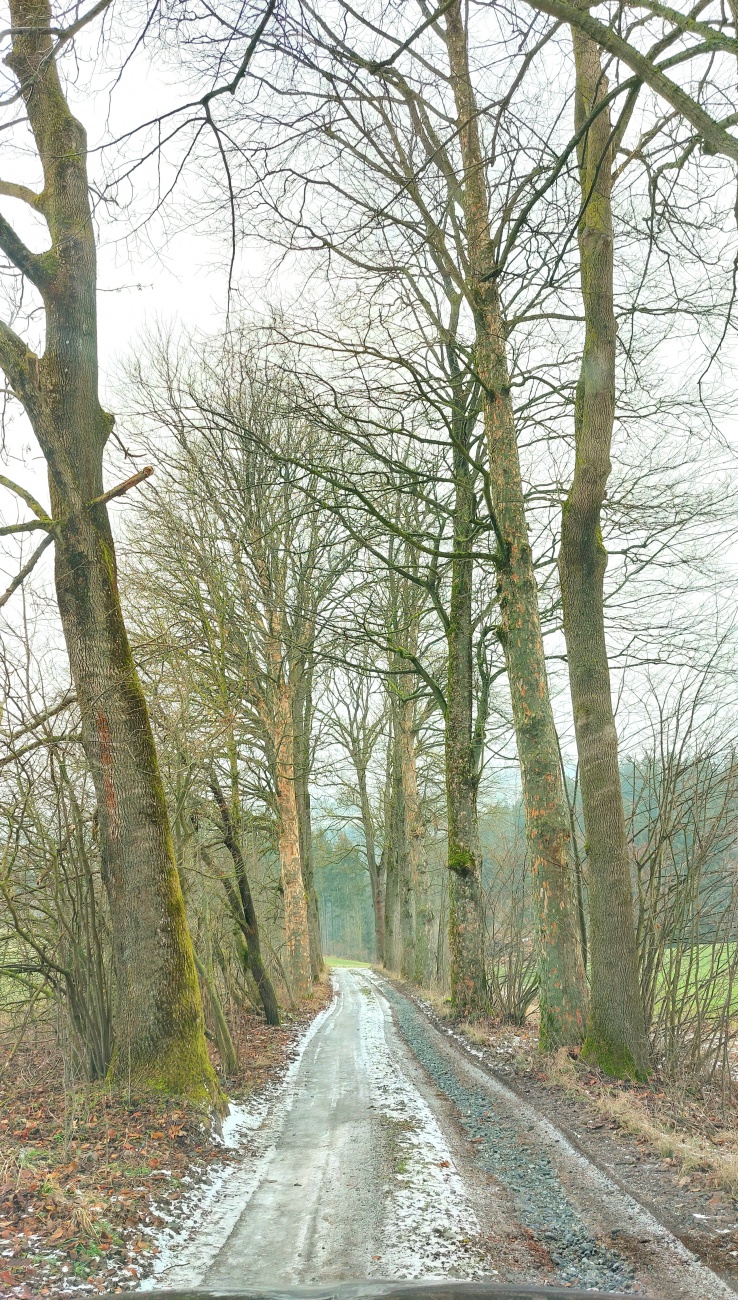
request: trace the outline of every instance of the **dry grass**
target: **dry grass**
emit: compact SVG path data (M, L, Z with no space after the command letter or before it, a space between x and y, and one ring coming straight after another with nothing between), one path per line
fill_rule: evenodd
M473 1044L481 1046L486 1046L489 1041L489 1028L485 1025L475 1022L463 1022L460 1028L465 1038Z
M694 1113L682 1126L674 1119L674 1112L684 1109L684 1099L657 1084L650 1088L617 1087L580 1065L565 1049L560 1049L553 1057L540 1057L539 1070L548 1082L563 1088L583 1100L601 1116L646 1144L656 1155L673 1164L683 1176L698 1172L706 1174L711 1185L726 1191L732 1196L738 1194L738 1132L734 1129L717 1126L711 1118L705 1116L704 1131L697 1131Z
M438 1018L445 1020L450 1020L455 1019L450 998L441 991L437 989L420 989L417 994L427 1003Z

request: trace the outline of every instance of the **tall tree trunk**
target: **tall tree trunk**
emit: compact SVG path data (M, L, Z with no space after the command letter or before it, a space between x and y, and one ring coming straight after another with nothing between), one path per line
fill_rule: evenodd
M409 855L407 805L405 801L405 783L404 760L408 741L405 737L401 703L393 690L390 696L392 725L391 738L390 803L388 807L385 861L386 865L385 908L385 966L391 971L407 972L407 946L412 946L412 896L409 875Z
M484 959L481 869L482 865L477 813L477 779L473 745L473 712L474 706L472 614L473 562L468 553L473 526L474 490L464 449L468 447L465 415L460 403L454 413L455 435L454 460L454 538L449 617L447 631L448 663L445 728L445 761L448 833L450 970L452 1005L463 1016L484 1009L487 999Z
M407 969L406 978L424 987L430 980L430 939L433 915L425 847L425 830L417 774L417 739L415 729L415 706L409 701L406 706L409 716L407 751L404 767L406 778L406 811L409 854L409 877L411 914L408 924L409 947L405 960Z
M299 1000L309 993L312 981L309 931L308 908L300 851L300 834L295 775L293 718L289 684L282 678L276 692L275 778L278 815L278 835L285 917L285 925L290 979L293 996Z
M390 799L387 817L385 852L386 875L385 894L385 967L393 971L399 971L401 962L402 936L402 884L406 871L407 849L404 792L396 711L393 701L392 714Z
M139 1088L221 1097L206 1050L200 993L147 707L129 647L118 594L114 545L103 495L103 452L114 421L99 404L98 387L95 242L88 196L85 131L69 110L60 83L49 29L54 26L48 0L12 0L13 50L7 61L18 80L44 173L44 192L27 200L46 219L52 248L40 256L29 252L4 220L0 219L0 246L41 294L45 311L45 353L38 359L6 325L0 325L0 364L25 408L48 465L56 551L55 580L61 620L82 722L82 737L96 792L103 877L110 904L118 999L112 1076Z
M358 782L362 828L364 836L366 859L369 876L373 910L376 960L380 962L384 961L385 932L384 921L384 903L382 890L380 866L377 862L374 826L368 792L366 763L360 755L355 753L353 757Z
M505 333L497 284L477 110L469 70L467 42L461 0L455 0L446 12L446 39L463 165L463 192L468 259L467 292L475 320L477 371L485 391L485 420L490 462L490 487L498 533L498 592L500 607L500 636L506 657L531 856L537 914L540 985L540 1044L543 1049L582 1041L586 1023L586 986L580 950L575 899L569 853L569 833L546 670L532 553L529 541L507 363Z
M600 531L600 513L606 495L615 407L616 325L613 300L612 133L609 110L602 109L578 144L582 213L578 228L582 293L586 323L584 348L575 408L575 470L563 511L559 570L589 869L590 940L590 1009L583 1054L613 1076L644 1076L648 1068L648 1050L640 991L629 855L618 760L618 740L613 710L604 623L603 587L607 558ZM598 46L577 28L572 29L576 74L575 126L579 130L608 90Z
M295 786L300 837L300 857L304 885L307 902L311 973L313 980L317 980L324 967L320 930L318 903L314 880L314 868L310 794L312 699L311 679L312 669L307 652L301 650L301 662L295 666L297 681L293 695L293 709L295 748Z
M398 759L402 783L402 803L404 815L404 832L403 837L405 850L400 873L400 973L405 980L413 980L415 971L414 884L417 877L419 855L422 845L422 824L418 799L412 703L403 699L397 702Z
M453 623L453 619L447 636L449 670L445 740L445 753L448 832L449 897L449 944L452 1005L460 1015L467 1015L485 1008L487 999L483 947L481 867L481 852L477 816L476 778L471 765L471 718L467 705L471 690L471 631ZM461 592L457 591L451 596L452 616L456 600Z
M413 980L419 986L428 987L433 977L434 967L432 945L435 916L431 891L431 883L425 847L422 846L413 883L415 911L414 916L415 944Z
M311 799L308 780L303 771L301 758L296 772L295 785L300 841L300 861L307 904L309 948L312 980L318 980L324 967L317 895L315 887L311 811Z
M233 823L226 799L216 777L211 776L210 788L219 811L223 832L223 841L233 861L237 887L237 896L227 882L223 881L233 914L245 941L249 968L254 979L267 1024L275 1025L280 1023L278 1004L272 983L264 966L261 954L258 921L251 892L240 840Z
M393 823L392 816L393 772L393 740L392 709L387 708L388 730L385 764L385 775L382 805L382 847L379 864L379 889L383 904L383 930L384 940L382 961L385 968L389 968L390 928L388 913L391 909L391 886L390 855Z

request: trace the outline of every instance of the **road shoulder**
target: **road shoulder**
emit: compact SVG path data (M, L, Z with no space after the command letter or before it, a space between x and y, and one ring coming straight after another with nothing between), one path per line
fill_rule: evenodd
M605 1149L600 1129L586 1131L585 1124L593 1119L586 1109L565 1111L562 1089L535 1087L535 1081L513 1074L508 1062L504 1075L489 1053L485 1054L478 1044L468 1044L450 1023L440 1020L431 1007L410 990L393 981L393 987L424 1020L433 1038L435 1050L477 1087L504 1088L508 1101L498 1098L503 1112L509 1107L511 1123L516 1110L526 1117L513 1146L519 1141L524 1154L528 1121L535 1132L534 1148L547 1146L548 1157L561 1171L561 1184L590 1226L597 1245L628 1261L632 1272L631 1285L668 1286L670 1295L732 1295L728 1277L722 1282L713 1274L707 1274L701 1283L690 1262L692 1243L673 1233L666 1215L659 1214L657 1204L640 1195L639 1177L644 1163L642 1148L640 1162L631 1152L636 1145L628 1135L607 1135L614 1145ZM586 1241L576 1242L577 1229L572 1229L574 1240L570 1253L579 1272L590 1248ZM493 1149L486 1163L502 1160L508 1183L517 1176L502 1143L502 1151ZM468 1141L479 1141L481 1159L486 1135L484 1125L474 1131L482 1137L472 1138L466 1121ZM603 1285L596 1266L590 1284ZM561 1260L562 1253L559 1239L554 1246ZM622 1165L618 1166L611 1157L617 1152ZM535 1178L529 1190L535 1200ZM562 1235L554 1223L554 1238ZM691 1269L694 1281L686 1281ZM561 1140L557 1154L557 1132ZM521 1168L527 1164L523 1154Z

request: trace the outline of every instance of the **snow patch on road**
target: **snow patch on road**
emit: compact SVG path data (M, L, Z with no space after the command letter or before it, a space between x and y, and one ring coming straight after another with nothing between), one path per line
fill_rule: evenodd
M403 1279L489 1276L490 1268L474 1245L481 1228L439 1125L429 1106L404 1072L396 1045L388 1043L387 1032L391 1027L391 1018L377 981L369 972L353 973L367 995L361 1027L362 1064L370 1081L371 1104L388 1120L393 1164L392 1182L384 1187L385 1203L384 1246L380 1260L376 1260L375 1276Z
M242 1103L231 1102L229 1114L222 1123L222 1132L213 1139L225 1149L242 1153L240 1162L212 1165L203 1178L194 1170L193 1187L178 1204L175 1218L166 1207L154 1207L159 1215L171 1222L152 1239L159 1252L151 1275L142 1281L139 1291L198 1286L224 1244L249 1200L258 1186L294 1097L295 1082L304 1053L311 1040L335 1009L338 994L331 1003L317 1015L297 1042L297 1047L283 1076L273 1091L263 1093Z
M351 971L361 995L355 1061L368 1087L371 1108L382 1125L383 1144L387 1149L386 1184L376 1190L382 1201L382 1235L368 1272L378 1278L406 1279L489 1276L490 1268L478 1245L480 1225L434 1112L421 1095L407 1063L406 1051L397 1038L390 1009L378 983L370 972ZM215 1164L202 1178L193 1170L193 1187L178 1204L177 1215L154 1239L159 1251L153 1275L142 1283L141 1290L190 1288L202 1285L220 1252L228 1259L229 1238L262 1181L269 1177L285 1125L300 1090L299 1075L306 1047L341 1009L344 998L339 990L330 1007L319 1014L305 1032L280 1083L266 1094L233 1107L218 1140L235 1158ZM158 1213L172 1215L169 1206Z

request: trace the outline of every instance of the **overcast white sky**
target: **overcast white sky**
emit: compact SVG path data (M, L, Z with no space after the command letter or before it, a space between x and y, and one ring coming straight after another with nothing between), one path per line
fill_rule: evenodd
M229 253L228 232L195 225L203 185L222 186L222 177L204 178L194 167L188 171L163 219L155 219L136 235L131 232L148 210L156 176L153 167L135 175L129 203L116 215L98 206L99 256L99 336L102 398L109 409L119 412L124 401L115 390L122 362L145 338L146 330L159 322L176 327L216 330L223 322L226 303ZM102 68L97 53L97 34L90 34L88 55L81 49L79 73L69 95L74 109L87 128L93 178L115 155L107 153L104 163L97 151L114 137L191 98L191 92L173 66L165 67L159 58L153 63L144 50L128 68L118 84L109 69ZM289 299L294 289L288 269L265 285L266 257L255 245L241 250L236 278L241 302L256 311L279 294ZM26 427L19 418L12 429L8 448L15 459L9 471L46 502L45 465ZM0 208L35 248L45 247L42 222L35 224L23 204L2 199ZM4 139L0 176L38 183L36 160L11 153ZM9 544L0 553L0 590L18 569L17 549ZM7 519L13 519L17 500L1 494L0 509ZM10 618L19 616L20 602L16 597L3 613ZM121 475L113 466L106 479L110 485ZM115 506L116 513L130 508L125 501ZM119 419L119 428L125 440L125 422ZM36 588L43 575L33 575Z

